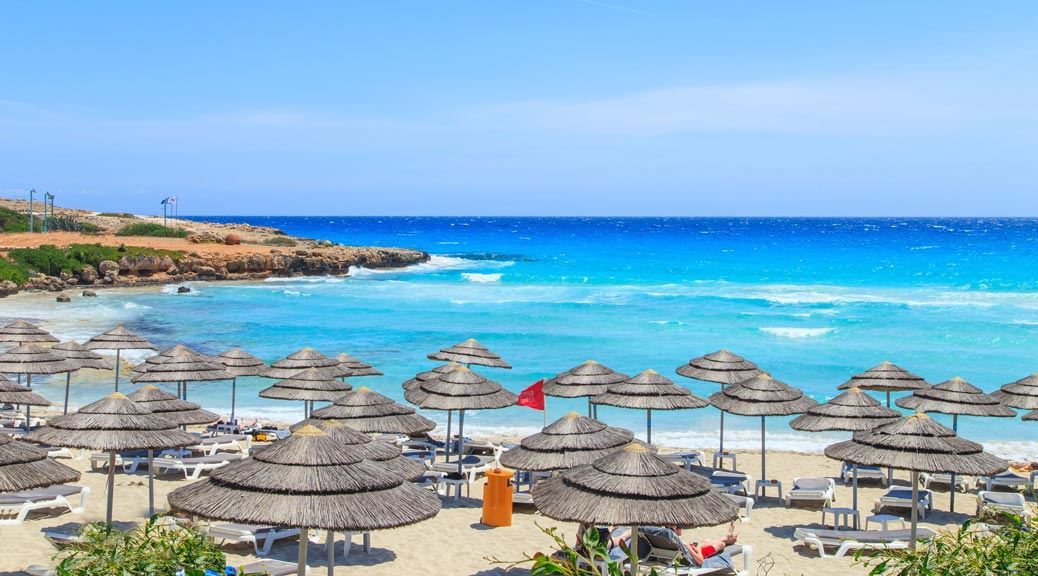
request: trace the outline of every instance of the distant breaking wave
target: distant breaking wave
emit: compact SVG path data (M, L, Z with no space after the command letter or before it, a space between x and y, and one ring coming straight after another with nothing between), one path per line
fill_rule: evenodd
M484 268L502 268L512 266L516 262L509 260L476 260L452 256L432 255L428 261L403 268L372 269L360 267L350 267L349 276L355 278L363 278L381 275L424 274L436 273L444 271Z
M470 282L475 283L495 283L500 281L502 277L502 273L462 273L461 276Z
M786 327L762 327L758 330L772 335L789 338L807 338L824 336L835 329L830 327L812 328Z

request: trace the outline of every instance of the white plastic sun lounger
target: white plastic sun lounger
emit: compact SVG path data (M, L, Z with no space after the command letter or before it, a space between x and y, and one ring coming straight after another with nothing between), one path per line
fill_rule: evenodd
M246 565L242 567L244 573L249 574L265 574L269 576L294 576L297 572L297 564L279 560L269 559L264 559ZM311 572L310 567L306 565L305 570L305 574L309 576Z
M931 485L936 485L950 487L952 483L952 475L944 473L936 473L932 474L926 473L920 473L920 479L921 487L925 489L931 489ZM963 493L968 492L971 484L969 477L960 475L955 475L955 489L959 492Z
M812 502L819 502L826 506L831 507L835 501L835 482L832 478L812 477L799 477L794 479L793 487L785 494L785 504L788 508L793 500Z
M978 481L984 483L986 487L986 491L992 491L994 487L1002 487L1016 489L1025 488L1031 486L1032 482L1032 478L1025 478L1008 470L992 476L983 476L978 478Z
M978 507L976 516L981 517L987 514L1010 513L1026 518L1033 517L1034 513L1028 506L1023 493L1012 492L979 491L977 501Z
M704 459L702 452L698 451L688 451L669 454L664 456L665 459L677 465L686 469L686 471L691 471L692 466L705 466Z
M228 542L235 543L251 543L257 556L264 556L269 554L274 543L278 540L288 538L297 537L300 532L298 528L293 528L240 524L232 524L219 524L210 526L208 532L211 537L220 541L221 544Z
M678 548L679 543L662 535L640 533L639 538L639 554L645 566L652 566L660 576L697 576L721 573L731 574L731 570L727 568L704 568L686 565L675 565L675 561L682 552ZM736 569L734 573L740 576L746 576L752 571L753 563L752 546L744 544L735 544L724 549L735 562L737 557L741 557L743 566L741 570ZM691 563L691 558L684 557L677 562ZM644 553L642 547L647 545L648 549ZM678 538L676 534L672 534L671 538Z
M211 455L221 452L240 452L248 457L251 446L251 436L240 434L234 435L224 435L205 438L199 441L199 443L188 447L189 450L196 452L201 452L206 455Z
M879 480L883 486L887 485L888 478L886 472L877 466L865 466L859 465L857 468L857 474L859 482L863 480ZM852 484L854 473L852 464L844 462L842 466L839 478L843 482L845 486Z
M728 493L724 493L722 494L738 506L741 510L745 510L745 514L740 514L740 521L744 522L748 522L752 520L752 512L755 502L753 498L748 496L744 496Z
M912 506L912 489L902 487L889 489L886 494L877 499L873 509L874 513L879 512L883 507L898 508L907 508L910 510ZM917 505L920 518L925 519L926 511L933 509L933 492L924 488L918 491L918 500Z
M147 451L130 451L116 454L116 458L115 463L117 467L121 467L124 473L131 474L135 473L141 465L147 465ZM106 469L109 463L110 459L109 455L104 453L90 455L90 465L92 470L102 470Z
M31 511L52 508L65 508L73 514L79 514L84 511L88 497L91 492L90 487L75 485L59 485L49 487L12 493L0 494L0 526L7 525L20 525ZM76 505L72 504L69 499L78 496Z
M496 457L488 456L466 455L462 461L462 472L467 478L469 484L475 483L476 479L494 466L498 465ZM438 462L431 465L429 470L451 474L455 474L458 470L458 466L456 458L449 462Z
M842 557L851 552L864 549L873 550L895 550L908 548L911 540L911 530L907 529L899 530L880 530L868 531L815 529L803 527L795 529L794 538L806 546L818 550L820 558L835 557ZM929 528L919 527L917 533L916 540L921 541L932 539L936 533ZM836 552L830 555L825 552L826 547L837 548Z
M182 471L186 479L197 480L203 472L215 470L232 462L246 458L242 453L219 453L197 457L178 458L168 457L155 459L153 463L158 473L165 473L171 471Z

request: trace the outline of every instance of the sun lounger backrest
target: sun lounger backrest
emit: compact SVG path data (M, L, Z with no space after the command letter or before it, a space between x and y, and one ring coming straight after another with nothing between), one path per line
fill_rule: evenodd
M799 490L816 491L826 491L829 487L829 480L825 478L798 478L794 484L794 488Z

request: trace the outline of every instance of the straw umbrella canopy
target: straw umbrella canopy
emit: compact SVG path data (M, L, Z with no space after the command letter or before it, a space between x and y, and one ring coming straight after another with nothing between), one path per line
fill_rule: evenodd
M76 481L80 480L80 473L72 468L48 458L47 451L0 434L0 493L16 492Z
M115 461L117 452L132 450L148 450L149 460L149 506L153 508L153 482L151 461L153 450L158 449L186 447L198 443L195 437L180 430L166 417L152 413L148 408L136 403L120 393L113 393L97 401L82 407L76 413L51 418L46 426L35 430L23 437L28 442L73 448L91 449L109 453L106 522L111 523L113 506Z
M983 451L982 445L961 438L952 430L938 423L923 413L916 413L870 431L857 432L851 440L837 443L827 447L825 453L828 457L860 465L881 466L911 471L912 502L918 502L918 476L920 472L945 473L980 476L996 474L1008 468L1007 462ZM918 518L917 506L912 505L912 535L911 546L915 546Z
M155 414L163 416L178 426L210 424L216 422L221 418L218 414L201 409L201 405L186 401L151 384L147 384L129 395L128 398L149 409Z
M637 529L641 526L665 526L694 527L713 526L733 521L739 514L734 503L712 488L708 480L674 465L654 454L646 446L632 443L587 465L572 468L555 477L538 482L532 489L533 501L540 513L552 519L598 525L632 526L631 542L638 542ZM632 558L631 574L638 573L636 553Z
M1026 414L1022 417L1022 420L1027 421L1038 421L1038 410L1034 410Z
M366 387L362 387L355 390L347 392L336 398L333 404L313 411L310 415L311 420L336 420L353 429L367 433L373 433L417 435L430 431L436 427L434 422L416 413L414 409L402 405Z
M412 378L406 381L402 384L403 390L408 391L418 389L422 382L435 378L442 374L464 366L456 363L448 363L436 367L431 370L419 373Z
M895 401L898 406L920 412L934 412L952 415L952 430L957 432L957 420L959 415L995 417L1016 417L1016 411L1002 405L997 398L988 394L959 377L955 377L929 388L917 389L912 395ZM955 491L954 473L951 478L950 509L954 513Z
M138 366L140 370L137 375L132 378L133 383L147 384L164 383L177 383L181 398L187 400L187 382L230 380L234 377L227 372L222 364L212 361L211 357L199 354L185 347L169 351L171 355L161 355L152 356Z
M757 364L741 356L726 349L721 350L692 359L677 368L676 372L682 376L702 381L720 384L722 389L729 385L738 383L757 376L762 373ZM725 414L723 409L720 413L719 440L719 453L724 453L724 423Z
M47 331L25 320L17 320L0 327L0 343L8 343L18 345L29 344L33 343L36 344L55 343L60 341Z
M120 370L120 356L122 350L157 350L157 348L143 338L129 331L124 326L120 325L115 328L88 340L84 345L91 350L112 350L116 351L115 366L115 391L118 391Z
M351 427L341 420L331 419L326 420L310 419L298 423L290 427L290 431L294 432L307 425L314 426L336 437L339 441L356 447L359 455L366 459L383 464L399 474L406 481L412 481L422 476L428 470L422 461L405 458L402 454L401 448L389 442L376 440L364 432Z
M271 399L291 400L304 402L304 418L309 418L315 401L333 401L344 393L350 391L352 387L349 383L337 380L338 372L333 366L329 368L309 368L297 371L290 377L279 381L259 393L260 397Z
M1035 373L1008 384L1002 386L999 390L990 394L1006 406L1026 410L1038 410L1038 373ZM1023 419L1030 419L1026 417Z
M593 360L589 360L569 370L560 373L544 382L542 388L543 393L547 396L567 398L588 397L588 417L595 417L594 407L590 398L606 392L611 385L616 385L626 381L629 377Z
M357 358L346 353L339 353L334 359L339 361L340 365L349 371L343 377L379 376L383 376L383 372L379 371L371 365Z
M475 339L471 338L426 356L430 359L439 361L460 363L467 366L476 365L499 368L512 369L511 365L502 359L500 355L496 354Z
M232 396L230 416L230 424L236 423L236 382L238 377L257 376L268 368L261 359L239 348L232 348L213 358L223 365L225 369L232 377Z
M14 382L0 374L0 403L5 403L26 406L26 416L25 429L27 432L30 428L30 406L50 406L52 403L45 398L34 392L27 386L22 386Z
M342 441L338 434L330 434L313 426L304 426L287 438L254 453L251 457L214 470L208 478L172 491L167 498L174 510L210 519L241 523L300 527L298 575L305 575L308 534L311 527L333 531L365 531L409 525L433 517L442 506L435 494L406 481L384 464L366 460L357 446Z
M588 465L602 457L622 448L633 441L633 435L629 430L610 427L599 421L571 412L547 426L540 432L523 438L518 446L508 450L501 455L501 464L512 469L536 472L544 472L569 469L578 466Z
M590 401L594 404L601 404L619 407L646 410L647 442L652 443L652 433L651 418L653 410L672 410L701 408L710 405L707 401L693 394L687 389L678 385L654 370L648 369L620 383L609 386L606 392L593 397Z
M932 386L921 377L898 366L888 361L879 364L861 373L854 375L846 382L837 387L841 390L847 390L854 387L864 390L886 392L886 406L890 408L891 404L890 392L908 392Z
M463 431L465 410L474 410L496 409L514 405L518 399L516 395L502 387L499 383L489 380L466 367L459 367L422 382L417 389L406 392L405 396L410 395L409 401L427 409L442 410L459 410L458 473L461 475L464 450L464 435Z
M67 342L56 344L50 349L63 355L65 359L77 365L82 369L112 370L112 366L103 356L89 349L85 346L73 340ZM67 372L66 378L65 392L63 410L63 414L68 414L68 403L70 390L71 372Z
M272 363L270 368L260 373L259 376L274 379L284 379L292 377L301 370L309 368L324 368L328 372L334 372L334 377L346 376L349 370L342 366L338 360L328 357L312 348L304 348L288 356Z
M66 360L62 354L36 344L22 344L0 355L0 373L26 374L26 386L31 388L33 374L47 374L68 373L79 369L79 365ZM29 427L31 405L26 404L26 431Z
M761 374L753 378L725 388L709 397L710 403L723 411L745 416L759 416L761 420L761 460L762 470L761 479L757 482L767 486L770 482L766 475L765 427L767 416L785 416L801 414L817 405L815 401L804 395L800 389L793 387L766 374Z
M891 423L903 415L895 409L885 407L870 395L858 388L851 388L823 404L819 404L808 409L805 413L791 421L790 426L795 430L811 432L840 431L857 432L871 430L879 426ZM853 509L858 510L858 476L857 465L853 465Z

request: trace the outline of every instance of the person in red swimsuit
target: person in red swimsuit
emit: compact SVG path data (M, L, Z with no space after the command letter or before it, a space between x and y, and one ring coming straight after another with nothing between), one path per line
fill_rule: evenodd
M702 566L705 559L712 557L723 552L726 547L735 544L739 538L731 531L720 539L708 540L698 543L683 543L697 566ZM670 528L680 537L682 533L681 528L675 527Z

